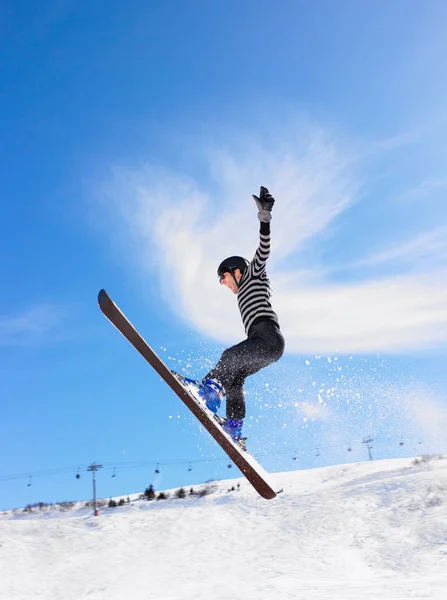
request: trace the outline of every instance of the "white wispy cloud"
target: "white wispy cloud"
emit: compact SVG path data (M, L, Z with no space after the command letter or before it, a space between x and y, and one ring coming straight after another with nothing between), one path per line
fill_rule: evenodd
M387 247L382 250L346 265L344 268L350 268L362 266L373 266L392 262L393 261L405 262L413 264L421 260L428 258L437 263L443 261L447 261L447 226L441 226L429 231L418 234L411 239L403 241L397 244L393 244Z
M0 345L5 346L14 346L29 345L42 342L48 340L50 335L52 340L54 335L65 316L65 310L58 305L42 304L25 310L17 314L12 314L0 315Z
M408 266L408 259L417 255L432 256L446 249L444 223L431 232L422 232L398 245L386 245L352 263L359 265L377 265L393 261L401 266L393 276L376 275L356 281L338 282L327 276L321 250L334 231L340 237L343 233L341 217L346 219L359 194L360 178L350 149L339 146L319 129L307 130L304 136L289 136L287 142L263 144L259 139L232 140L224 149L206 148L204 171L195 178L149 164L135 170L116 168L108 190L108 206L112 199L118 219L115 226L131 232L141 264L158 271L164 297L177 315L203 334L225 343L233 343L243 335L235 297L217 285L216 266L227 255L238 254L252 258L258 242L258 222L252 196L262 184L268 186L277 199L272 224L272 251L268 270L274 288L273 305L278 313L289 351L304 352L406 351L437 346L447 341L447 274L444 265L435 260L425 272L416 272ZM308 258L311 248L314 256L312 266L304 262L303 251Z
M435 178L431 177L423 180L418 185L403 193L399 199L404 202L423 200L432 195L440 192L444 192L447 188L447 178L441 177Z

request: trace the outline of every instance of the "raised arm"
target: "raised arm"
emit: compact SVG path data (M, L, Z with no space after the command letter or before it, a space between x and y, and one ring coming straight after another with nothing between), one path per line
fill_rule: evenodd
M269 192L267 188L261 186L259 197L252 195L258 207L258 217L260 221L260 243L252 262L254 275L259 275L265 268L266 262L270 253L270 230L271 212L275 200Z

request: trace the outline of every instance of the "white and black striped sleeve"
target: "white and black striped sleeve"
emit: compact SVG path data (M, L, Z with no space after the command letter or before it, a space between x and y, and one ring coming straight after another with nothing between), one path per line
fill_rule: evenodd
M260 233L260 243L258 248L252 261L247 268L240 282L238 293L238 304L245 330L248 336L251 325L259 319L270 320L278 325L278 318L271 305L270 300L270 286L266 271L266 262L270 253L270 224L261 222Z
M259 246L257 249L251 265L252 267L252 271L254 276L259 276L265 269L267 260L270 254L270 223L260 222L260 241Z

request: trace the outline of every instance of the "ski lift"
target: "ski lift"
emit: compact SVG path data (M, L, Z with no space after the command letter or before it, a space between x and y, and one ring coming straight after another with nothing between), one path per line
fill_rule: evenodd
M189 473L192 469L191 463L189 463L188 471Z
M32 484L32 476L30 476L29 481L27 485L27 487L30 487Z
M318 447L316 449L316 457L319 457L320 455L320 453Z
M352 452L352 450L351 446L348 446L347 451L348 452Z
M111 477L113 478L116 477L116 468L114 467L113 473Z
M158 462L155 470L155 473L158 474L160 473L159 464Z
M228 469L232 468L232 464L230 463L228 463L227 468L230 468Z
M80 471L79 467L78 470L75 476L77 478L75 479L80 479L81 475L80 477L79 469Z
M403 446L404 444L404 442L402 438L401 437L401 441L399 443L400 446Z

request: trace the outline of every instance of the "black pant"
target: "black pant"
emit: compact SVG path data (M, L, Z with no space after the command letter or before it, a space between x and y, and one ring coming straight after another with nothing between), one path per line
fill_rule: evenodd
M218 363L208 374L204 379L215 379L223 386L226 397L226 414L228 419L243 419L245 415L245 403L243 391L243 387L246 377L279 360L284 352L284 339L278 327L271 320L259 322L251 327L247 339L240 343L224 351Z

